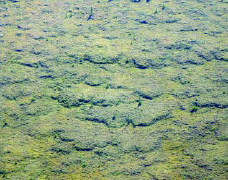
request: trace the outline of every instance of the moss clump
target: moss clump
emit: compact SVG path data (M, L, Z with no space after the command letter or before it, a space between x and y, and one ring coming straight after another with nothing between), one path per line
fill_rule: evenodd
M192 113L197 112L199 109L199 107L195 106L193 106L190 111Z

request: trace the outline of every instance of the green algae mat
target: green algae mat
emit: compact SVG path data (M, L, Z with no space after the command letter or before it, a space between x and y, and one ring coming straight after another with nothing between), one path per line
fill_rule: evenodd
M201 180L225 180L227 176L228 164L227 144L228 136L227 124L228 114L228 4L228 0L77 0L0 0L0 179L5 180L182 180L186 179Z

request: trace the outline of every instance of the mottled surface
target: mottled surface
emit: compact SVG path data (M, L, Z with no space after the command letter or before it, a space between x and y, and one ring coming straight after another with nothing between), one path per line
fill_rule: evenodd
M228 0L124 0L101 0L97 1L69 0L15 0L0 0L0 179L19 180L110 180L211 179L226 180L228 159L226 150L228 137L227 129L228 107L227 89L228 77L228 33Z

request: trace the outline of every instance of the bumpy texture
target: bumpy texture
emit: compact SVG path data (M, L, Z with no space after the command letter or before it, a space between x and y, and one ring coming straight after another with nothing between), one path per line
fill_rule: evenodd
M21 180L69 180L104 180L209 179L225 180L228 162L226 152L228 136L227 129L227 115L228 100L227 96L228 70L227 62L228 58L227 34L228 22L228 0L222 0L100 0L96 1L70 0L0 0L0 179Z

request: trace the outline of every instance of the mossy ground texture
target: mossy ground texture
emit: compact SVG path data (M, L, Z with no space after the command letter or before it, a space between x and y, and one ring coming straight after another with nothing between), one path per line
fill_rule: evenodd
M210 179L226 180L228 164L227 147L228 135L227 131L228 107L227 85L228 81L228 33L228 1L224 0L102 0L95 1L73 0L0 0L0 179L17 180L154 180Z

